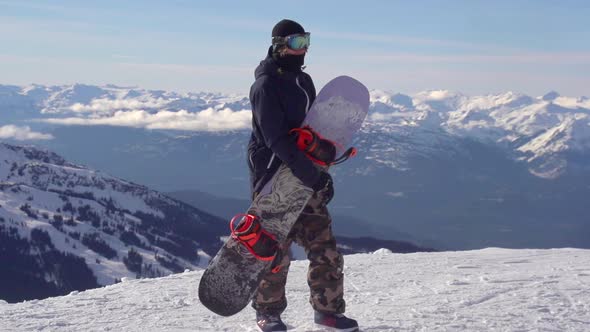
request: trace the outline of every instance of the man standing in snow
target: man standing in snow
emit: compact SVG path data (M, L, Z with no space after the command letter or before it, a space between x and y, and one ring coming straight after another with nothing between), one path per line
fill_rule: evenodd
M309 48L310 34L298 23L286 19L277 23L272 30L272 43L267 56L255 70L256 79L250 90L250 99L253 114L252 133L248 148L248 158L253 198L284 162L303 183L315 192L288 236L289 240L283 248L282 260L278 264L278 272L270 272L263 278L253 299L252 307L256 310L258 327L263 331L287 331L280 317L287 305L285 287L290 260L288 250L293 241L305 248L309 261L308 284L310 288L310 302L315 312L314 319L317 324L339 331L358 331L357 322L344 316L345 304L343 297L343 259L336 247L336 242L331 229L331 218L326 206L334 194L332 177L326 172L321 170L297 148L295 137L289 134L290 129L299 128L316 96L315 88L311 77L302 71L305 56Z

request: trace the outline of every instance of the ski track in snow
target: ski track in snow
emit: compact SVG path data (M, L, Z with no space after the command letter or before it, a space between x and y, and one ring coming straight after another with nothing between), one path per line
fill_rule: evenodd
M347 315L358 320L362 331L515 331L590 331L590 250L568 249L536 250L513 250L491 248L475 251L407 254L393 254L382 251L372 254L349 255L345 257L345 295L347 302ZM224 318L210 312L200 304L197 295L198 284L202 271L183 273L157 279L126 280L119 284L44 300L10 304L0 301L0 331L256 331L254 311L249 307L235 316ZM308 288L306 282L307 261L294 261L291 266L287 288L289 306L282 316L291 331L322 332L312 322L312 310L308 302Z

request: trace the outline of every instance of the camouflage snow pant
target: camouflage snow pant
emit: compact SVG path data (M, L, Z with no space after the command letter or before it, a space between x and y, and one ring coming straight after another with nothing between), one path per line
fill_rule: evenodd
M261 281L258 289L253 298L252 307L258 311L281 314L287 306L287 301L285 295L285 287L290 261L289 249L293 241L304 248L309 259L308 280L310 291L310 302L315 311L334 313L343 313L345 309L345 302L343 298L343 257L337 249L331 226L331 218L327 209L315 193L305 208L289 234L287 243L283 247L282 259L279 264L280 269L277 273L269 272Z

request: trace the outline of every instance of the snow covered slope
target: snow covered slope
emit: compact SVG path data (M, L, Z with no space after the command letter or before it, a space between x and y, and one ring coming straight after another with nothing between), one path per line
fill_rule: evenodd
M206 265L209 257L215 253L221 244L220 236L226 233L225 224L222 220L142 186L122 180L88 168L70 163L54 153L34 148L0 144L0 258L10 269L2 272L0 293L4 299L12 300L34 296L49 296L71 291L111 284L124 277L146 277L161 276Z
M383 249L373 254L350 255L345 257L345 287L347 303L347 314L357 319L363 332L466 331L553 331L586 332L590 330L590 251L571 249L547 250L509 250L492 248L478 251L405 254L392 254ZM119 284L66 296L14 304L0 303L0 330L5 331L31 331L35 330L66 331L255 331L254 312L249 307L235 316L227 318L216 316L201 305L197 297L197 287L202 271L177 274L158 279L126 280ZM292 264L287 287L289 306L283 316L290 331L323 331L312 324L312 311L308 303L308 289L306 283L306 261L297 261Z

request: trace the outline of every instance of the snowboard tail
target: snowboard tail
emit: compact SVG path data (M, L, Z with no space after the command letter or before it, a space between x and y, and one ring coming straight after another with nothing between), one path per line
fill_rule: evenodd
M208 309L222 316L230 316L237 313L247 306L261 279L271 268L274 260L261 260L237 239L230 237L210 263L208 269L204 272L199 285L199 297L201 301ZM292 173L288 167L282 164L274 178L270 194L260 195L253 201L248 213L259 217L261 225L265 231L273 235L278 243L284 243L292 226L313 194L312 190L301 183Z

